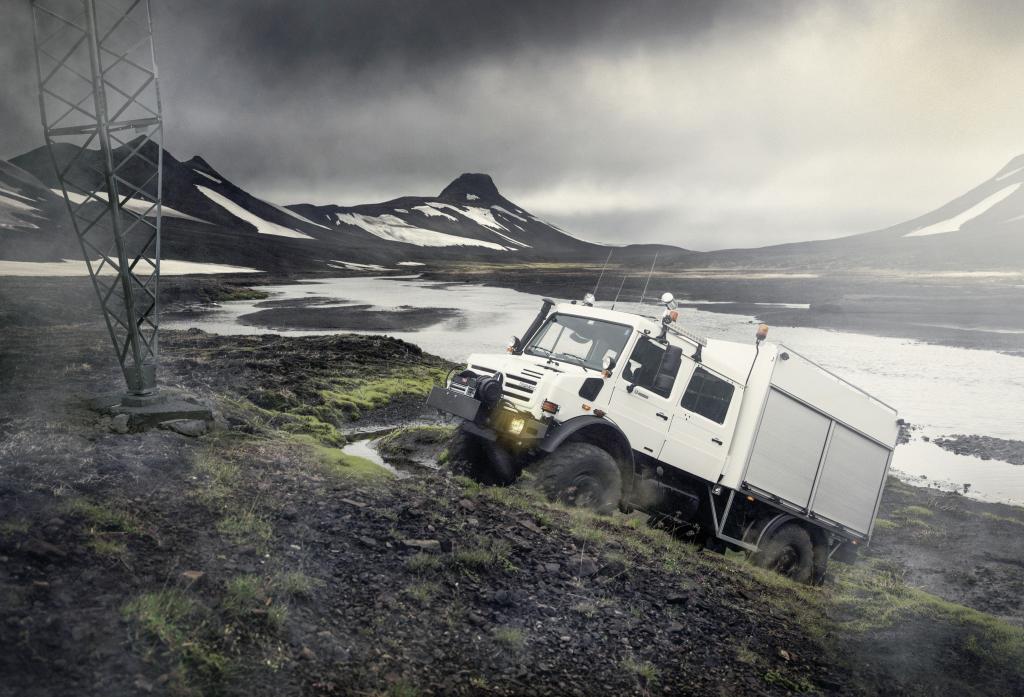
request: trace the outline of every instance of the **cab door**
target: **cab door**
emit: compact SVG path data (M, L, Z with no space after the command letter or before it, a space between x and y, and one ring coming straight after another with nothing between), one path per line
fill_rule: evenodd
M717 374L697 363L688 374L680 377L687 382L679 403L675 406L660 460L709 481L716 481L722 470L731 446L739 404L742 399L742 386Z
M625 365L621 367L608 403L608 414L626 434L634 450L655 458L659 457L665 442L674 409L672 394L680 364L681 350L677 347L664 345L645 336L639 338Z

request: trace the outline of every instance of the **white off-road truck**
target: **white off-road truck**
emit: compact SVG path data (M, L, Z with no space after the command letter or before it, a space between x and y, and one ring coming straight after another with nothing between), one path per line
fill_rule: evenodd
M783 345L764 341L768 328L763 324L751 344L701 338L678 327L674 299L666 292L661 319L595 307L591 294L581 303L560 303L547 299L522 340L515 337L505 353L469 355L467 368L449 376L446 387L434 387L427 404L463 419L452 445L453 455L472 463L472 475L491 484L511 484L526 471L549 498L606 513L637 510L712 549L746 551L755 563L806 583L822 579L830 557L852 562L858 545L869 541L898 432L896 410Z

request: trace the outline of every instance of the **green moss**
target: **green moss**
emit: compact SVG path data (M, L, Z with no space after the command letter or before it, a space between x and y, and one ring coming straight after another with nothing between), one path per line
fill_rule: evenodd
M765 673L763 680L766 684L783 688L785 690L799 694L818 694L818 692L810 682L805 678L801 676L795 678L787 675L778 670L770 670Z
M506 540L494 538L478 538L469 542L467 546L458 548L451 557L451 561L454 565L467 571L490 570L497 571L514 572L518 570L510 558L511 546Z
M916 505L910 505L901 508L894 511L894 515L899 515L909 517L916 517L929 518L934 516L934 511L924 506Z
M450 440L455 429L455 426L431 426L427 425L395 429L377 441L377 449L384 455L403 455L410 444L419 445L439 445Z
M137 517L128 510L113 506L95 503L81 498L74 498L66 502L63 507L66 512L85 518L94 529L104 531L112 531L138 534L143 531L142 526Z
M313 462L324 474L334 477L384 481L393 478L393 473L376 463L365 458L345 453L340 449L325 446L306 436L298 436L295 440L307 448Z
M983 512L979 514L981 518L983 518L987 520L1024 526L1024 520L1019 519L1007 516L1002 516L988 512Z
M311 436L323 444L341 447L346 443L346 438L335 426L313 415L297 413L291 413L286 416L280 429L286 433L307 435Z
M435 570L441 567L441 559L438 555L424 553L420 552L410 557L405 560L405 567L411 572L420 574Z
M224 286L217 286L212 288L206 289L203 293L209 301L216 302L240 301L245 300L261 300L269 298L269 293L248 287Z
M438 583L427 581L421 581L410 585L405 589L408 595L422 605L426 605L438 594L440 587Z
M440 367L412 364L397 367L382 375L363 378L344 377L337 380L331 388L320 391L319 395L324 404L342 413L350 420L358 418L364 412L382 407L398 398L416 397L425 398L433 386L441 383L446 375L445 369Z
M117 558L122 558L127 552L126 544L122 541L109 539L102 537L94 537L87 542L87 546L97 554L103 556Z
M625 672L634 676L640 681L642 686L649 686L656 683L658 676L656 667L649 661L638 661L631 657L627 657L620 665Z
M217 522L216 529L221 533L227 536L237 543L241 544L245 543L254 545L259 549L264 549L267 542L271 539L273 532L272 527L268 521L254 510L251 509L230 513Z
M324 584L322 580L311 577L300 571L290 571L276 576L272 579L271 586L277 592L283 595L291 597L307 597L311 596L314 590Z
M526 632L518 627L506 626L495 628L492 633L496 642L506 649L517 651L525 647L526 641Z
M228 666L228 659L217 651L211 640L208 619L201 605L184 592L176 589L168 589L144 594L126 604L122 609L122 614L137 630L136 639L144 641L157 641L169 650L181 663L187 682L195 682L194 677L203 682L222 678Z
M9 520L0 523L0 537L9 537L16 534L27 534L30 528L30 524L27 520L17 519Z
M204 503L211 506L221 505L233 496L241 479L241 474L238 465L226 459L213 449L207 449L196 454L193 459L193 470L197 477L197 485L196 496Z

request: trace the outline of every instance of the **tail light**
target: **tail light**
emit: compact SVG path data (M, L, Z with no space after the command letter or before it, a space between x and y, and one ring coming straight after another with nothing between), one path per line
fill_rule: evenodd
M548 400L544 400L541 407L543 411L547 413L554 414L558 412L560 407L555 403Z

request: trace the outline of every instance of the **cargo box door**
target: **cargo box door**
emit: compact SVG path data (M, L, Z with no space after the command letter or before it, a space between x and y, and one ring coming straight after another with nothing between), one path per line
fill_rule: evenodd
M811 509L816 516L826 519L862 534L868 534L879 494L888 466L890 450L838 423L834 427Z
M744 480L746 485L803 509L807 508L827 438L831 420L779 391L772 389L769 394L752 450Z

